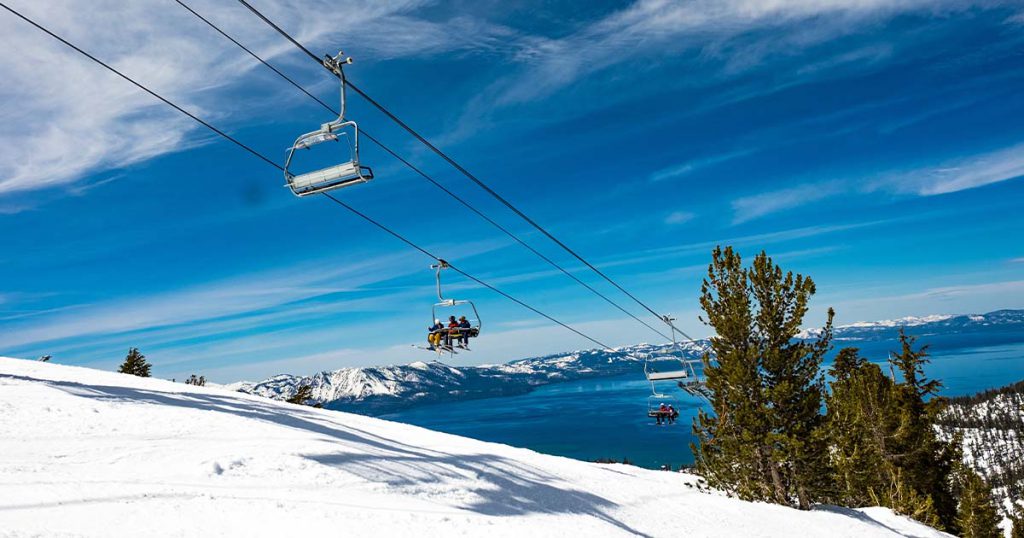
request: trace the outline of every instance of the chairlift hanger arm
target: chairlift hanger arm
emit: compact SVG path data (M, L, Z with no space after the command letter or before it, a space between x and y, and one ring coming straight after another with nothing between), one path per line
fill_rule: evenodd
M445 259L437 259L438 264L433 264L429 267L435 270L436 280L436 289L438 300L442 303L453 303L453 301L444 299L442 292L441 281L441 270L451 267Z

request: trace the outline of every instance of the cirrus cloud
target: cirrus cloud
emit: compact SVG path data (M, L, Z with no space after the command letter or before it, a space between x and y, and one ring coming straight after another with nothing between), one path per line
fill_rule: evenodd
M211 141L207 133L197 131L198 125L4 10L0 15L0 68L5 78L0 98L0 195L71 185L94 173L125 167ZM59 2L16 2L12 7L191 112L230 129L234 119L252 113L252 108L239 107L235 99L259 64L174 2L163 0L68 0ZM410 15L428 3L418 0L349 2L343 10L327 0L291 1L257 6L309 46L334 51L343 33L347 43L357 43L350 52L386 59L467 50L490 50L500 46L507 29L463 16L434 22ZM295 49L247 11L234 3L196 0L189 5L266 59L286 61L285 54L295 54ZM308 67L304 72L317 77L321 73Z

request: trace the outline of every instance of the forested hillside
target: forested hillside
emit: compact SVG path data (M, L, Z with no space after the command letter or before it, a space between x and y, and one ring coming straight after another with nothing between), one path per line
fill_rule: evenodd
M971 396L952 398L938 420L940 427L947 438L957 433L963 436L963 459L987 480L1004 504L1009 500L1021 501L1024 497L1024 380L1001 388L990 390Z

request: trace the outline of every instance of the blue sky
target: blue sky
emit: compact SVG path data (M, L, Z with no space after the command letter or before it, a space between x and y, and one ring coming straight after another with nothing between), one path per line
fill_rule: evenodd
M1024 6L1020 2L743 0L602 2L338 2L253 2L318 53L342 49L356 58L349 77L606 272L697 336L709 333L697 319L700 281L714 244L733 245L748 257L764 248L787 268L813 276L819 287L807 325L819 325L828 306L836 307L838 323L936 313L966 313L1024 306ZM279 173L6 13L0 17L0 269L0 355L31 357L50 353L59 362L113 369L131 345L142 348L163 378L202 373L218 381L431 358L409 345L423 340L434 294L430 260L321 198L294 199ZM11 3L15 7L268 155L282 157L294 137L330 119L325 111L169 0ZM337 195L465 269L614 346L658 337L560 274L368 143L362 155L378 179ZM484 335L456 363L480 363L590 346L588 342L453 274L448 294L475 301L484 319ZM540 250L576 271L579 265L354 96L348 115ZM328 101L336 100L336 83L234 2L195 1L189 4ZM588 272L575 273L639 315L640 309Z

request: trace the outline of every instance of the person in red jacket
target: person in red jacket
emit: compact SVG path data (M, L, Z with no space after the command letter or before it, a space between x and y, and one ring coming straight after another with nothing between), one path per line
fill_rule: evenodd
M459 337L460 334L459 329L459 324L454 315L449 317L448 330L445 338L445 342L448 347L452 347L452 337Z

